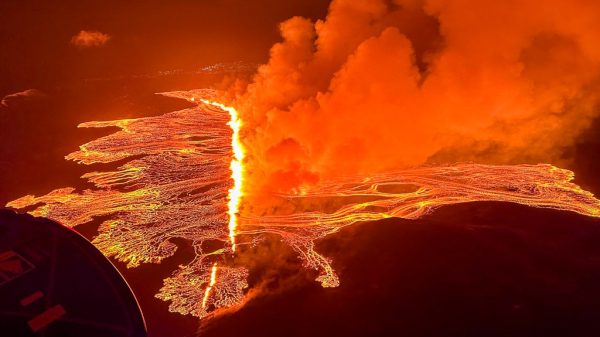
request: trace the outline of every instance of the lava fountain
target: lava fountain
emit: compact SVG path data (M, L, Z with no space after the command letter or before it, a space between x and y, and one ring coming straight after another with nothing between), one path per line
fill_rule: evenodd
M243 176L243 169L242 162L244 158L244 150L242 142L240 140L240 131L242 124L236 109L232 107L226 106L220 103L211 101L204 99L200 99L203 103L215 106L229 113L230 117L230 120L227 124L231 127L232 131L231 144L233 155L230 166L231 172L232 172L231 177L234 182L233 187L229 190L228 201L228 210L229 222L228 227L232 250L235 252L235 232L237 228L237 218L239 210L240 202L242 196Z
M340 282L330 260L315 250L316 241L354 223L390 218L416 219L441 206L476 201L499 201L574 212L593 217L600 217L600 200L571 182L574 176L572 172L546 164L505 166L469 164L416 168L365 176L342 176L322 181L299 193L271 193L270 200L278 206L276 211L254 214L251 208L241 211L241 202L253 197L253 192L244 188L244 149L239 134L242 123L235 109L216 102L217 93L211 89L162 93L162 95L188 100L196 106L154 117L112 121L83 123L79 127L119 127L119 131L85 144L65 158L84 164L109 163L125 160L125 164L112 171L86 173L83 177L96 187L81 191L71 188L61 188L39 197L29 195L11 202L7 206L19 209L33 207L31 214L50 218L72 228L97 219L103 219L93 243L106 255L127 263L128 267L136 267L143 263L157 263L173 254L178 247L171 241L176 238L186 239L194 248L195 258L172 273L156 296L170 303L170 311L202 317L243 304L247 291L249 269L231 264L231 255L240 245L257 244L264 235L275 235L294 249L306 267L319 271L318 281L325 287L336 287Z

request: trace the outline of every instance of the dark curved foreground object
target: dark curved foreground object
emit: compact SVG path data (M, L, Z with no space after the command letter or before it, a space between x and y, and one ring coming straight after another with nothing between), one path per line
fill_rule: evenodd
M100 253L90 242L74 231L48 219L36 218L29 215L20 215L8 210L0 210L0 337L24 336L97 337L103 336L118 337L122 336L139 337L146 336L146 327L140 308L131 290L123 278L107 258Z

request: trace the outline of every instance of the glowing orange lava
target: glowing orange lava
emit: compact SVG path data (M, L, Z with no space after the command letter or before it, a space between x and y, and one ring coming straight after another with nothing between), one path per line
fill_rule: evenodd
M206 288L202 302L202 308L205 309L206 307L208 298L210 294L210 292L212 288L215 284L216 283L217 263L215 262L211 270L210 281L207 287Z
M242 191L243 181L243 161L245 154L244 148L240 140L240 131L242 124L237 111L235 108L216 102L205 99L200 99L203 103L215 106L229 113L230 117L230 121L227 123L231 128L233 132L231 141L231 145L233 152L233 156L230 167L231 171L231 176L234 182L233 187L229 190L228 203L228 208L229 222L228 227L232 250L235 252L235 232L237 228L237 218L241 199L243 195Z
M113 171L87 173L83 177L96 187L81 191L71 188L61 188L39 197L29 195L8 203L13 208L37 207L29 213L51 218L71 227L102 218L98 235L92 241L104 254L128 263L129 268L145 263L157 263L174 254L177 247L171 240L181 237L192 245L197 256L187 264L182 265L168 278L156 296L170 303L170 311L204 317L217 310L244 303L248 272L247 268L229 265L224 257L236 248L266 234L278 236L295 250L305 266L319 271L318 281L325 287L336 287L340 282L329 259L315 251L315 241L354 223L389 218L416 219L441 206L476 201L501 201L574 212L593 217L600 217L600 201L573 183L573 172L545 164L503 166L468 164L416 168L363 177L340 177L322 182L298 194L277 194L272 196L278 210L261 216L245 211L240 215L241 197L252 198L252 191L244 190L242 165L245 155L239 136L242 124L236 110L215 102L216 92L211 90L195 90L162 94L194 102L196 106L160 116L116 121L83 123L80 127L119 127L119 131L81 146L79 151L69 154L67 158L83 164L109 163L124 160L128 161Z

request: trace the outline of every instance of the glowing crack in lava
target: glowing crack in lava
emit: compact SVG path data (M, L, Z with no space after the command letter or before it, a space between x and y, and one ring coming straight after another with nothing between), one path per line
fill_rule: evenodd
M204 296L202 302L202 307L205 308L207 304L208 299L210 295L210 292L212 288L215 284L216 283L217 263L215 262L212 267L211 269L210 280L208 285L205 290Z
M340 283L329 259L315 251L315 241L356 222L371 221L392 217L415 220L439 206L478 201L500 201L575 212L592 217L600 217L600 202L591 194L572 183L573 173L550 165L525 165L503 166L468 164L410 169L365 177L343 177L321 182L300 194L272 194L277 211L258 215L239 207L241 195L249 204L253 191L242 190L244 152L238 134L241 123L234 109L215 103L216 92L211 90L162 93L197 103L194 107L154 117L103 122L82 123L80 127L119 127L119 131L81 146L79 151L69 154L66 158L83 164L127 162L113 171L87 173L83 177L96 187L79 192L72 188L60 188L40 197L26 196L7 204L15 208L34 208L30 213L51 218L72 227L97 219L103 221L93 242L104 254L125 262L131 267L150 262L157 263L174 254L177 247L171 240L178 238L185 239L194 247L195 259L172 273L156 296L170 303L170 311L204 317L218 310L244 303L249 271L230 262L234 248L247 244L260 244L260 238L267 234L278 236L296 251L306 267L319 270L318 280L325 287L335 287Z

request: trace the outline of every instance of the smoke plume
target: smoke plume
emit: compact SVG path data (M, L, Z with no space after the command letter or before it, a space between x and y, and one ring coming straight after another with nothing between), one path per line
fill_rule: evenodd
M244 123L243 138L248 150L248 173L258 188L296 190L330 176L345 174L367 174L437 162L474 161L492 163L556 162L598 113L598 97L600 66L600 2L589 0L503 1L460 0L333 0L326 19L313 22L299 16L281 23L280 29L283 40L272 47L268 63L260 67L250 84L239 84L232 89L234 104L240 109Z

